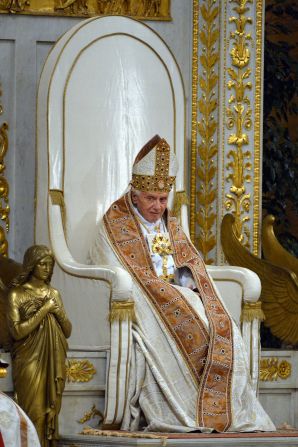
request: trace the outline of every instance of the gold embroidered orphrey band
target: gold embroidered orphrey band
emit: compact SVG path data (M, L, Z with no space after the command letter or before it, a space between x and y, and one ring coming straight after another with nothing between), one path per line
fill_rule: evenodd
M216 293L206 271L205 266L200 256L185 235L176 218L168 216L168 228L174 253L174 259L176 267L187 267L191 270L204 305L209 324L209 334L200 318L178 290L165 281L157 277L140 227L131 205L129 192L111 205L104 217L104 224L113 247L122 262L142 288L147 297L154 306L177 345L198 386L197 423L199 427L209 427L221 432L227 430L231 424L231 384L233 364L232 322Z

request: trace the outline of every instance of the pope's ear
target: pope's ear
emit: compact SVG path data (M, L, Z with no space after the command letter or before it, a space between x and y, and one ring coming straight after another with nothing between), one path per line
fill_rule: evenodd
M132 202L135 206L137 199L137 194L135 192L131 192L131 196Z

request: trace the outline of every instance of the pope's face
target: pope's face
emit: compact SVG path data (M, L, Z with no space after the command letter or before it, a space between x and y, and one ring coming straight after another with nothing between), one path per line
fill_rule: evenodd
M34 268L33 272L33 276L38 279L41 280L46 281L51 275L53 270L54 264L54 262L51 256L46 256L37 262Z
M137 208L140 213L148 222L153 223L162 217L167 206L168 197L168 193L145 192L141 192L137 194L133 192L132 195L132 199L133 203Z

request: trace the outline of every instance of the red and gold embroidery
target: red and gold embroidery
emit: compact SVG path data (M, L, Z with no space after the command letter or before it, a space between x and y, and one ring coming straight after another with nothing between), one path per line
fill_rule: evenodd
M169 217L168 228L174 252L173 256L177 267L186 266L191 270L204 305L210 328L210 334L206 331L204 323L178 290L156 275L151 260L143 235L131 206L128 193L112 205L103 218L110 239L116 252L125 266L140 285L162 319L178 348L184 357L185 361L198 385L197 422L199 426L210 427L222 432L228 429L231 423L231 380L233 360L232 327L230 318L217 295L208 276L205 266L199 255L187 238L175 218Z
M228 429L231 423L231 386L233 363L233 349L232 322L226 310L217 295L207 273L205 265L199 254L195 248L186 237L176 218L169 217L168 227L174 249L174 258L176 267L188 267L191 271L203 302L206 314L208 318L210 330L209 332L210 340L207 359L200 383L198 399L198 425L206 427L212 427L219 431L224 431Z

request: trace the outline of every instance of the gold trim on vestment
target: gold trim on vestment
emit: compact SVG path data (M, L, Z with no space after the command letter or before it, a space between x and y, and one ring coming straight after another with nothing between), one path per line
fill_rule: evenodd
M203 303L205 311L209 321L210 329L210 339L206 363L199 386L198 409L198 413L199 417L198 422L200 426L212 427L219 431L226 431L229 427L231 423L231 384L233 364L233 350L232 327L231 320L220 300L219 300L207 273L205 265L195 247L189 242L176 218L170 217L168 225L170 235L175 235L177 239L173 239L175 257L174 255L176 267L188 267L191 271ZM217 380L219 382L218 386L214 385ZM174 224L174 228L170 227Z
M129 199L129 193L113 203L104 217L104 224L112 245L123 264L139 284L163 321L170 335L174 340L199 388L198 393L198 425L206 427L212 427L219 431L224 431L228 429L231 423L231 382L233 359L232 326L230 318L216 294L209 278L204 264L196 250L188 240L174 217L168 217L168 228L174 252L173 256L177 267L188 267L192 272L210 324L210 337L197 313L193 309L178 290L156 276L145 240Z

